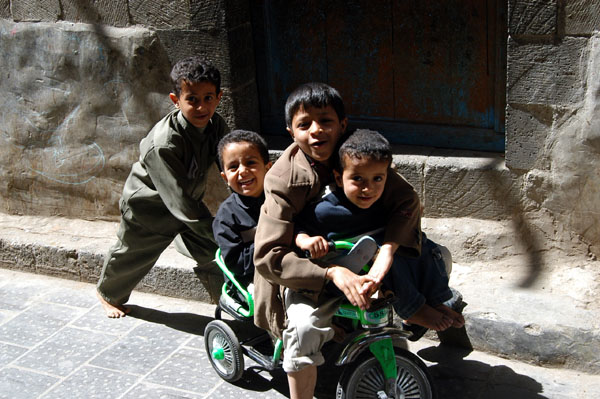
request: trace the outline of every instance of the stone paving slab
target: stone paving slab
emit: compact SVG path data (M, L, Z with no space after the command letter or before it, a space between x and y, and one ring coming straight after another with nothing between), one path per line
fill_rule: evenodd
M137 292L132 295L132 314L122 319L108 319L95 301L95 285L4 269L0 269L0 331L11 332L0 336L0 399L95 398L109 399L208 398L288 398L286 376L280 371L269 373L260 369L247 358L244 376L237 384L229 384L218 377L207 360L203 342L204 326L213 319L214 306L204 303ZM545 368L505 359L479 352L440 346L436 342L424 339L410 345L410 349L426 362L438 388L440 398L450 399L467 398L522 398L583 399L600 397L600 376L570 370ZM316 398L329 399L333 397L335 380L320 379ZM20 340L13 332L18 330L24 339ZM232 322L234 329L242 327Z

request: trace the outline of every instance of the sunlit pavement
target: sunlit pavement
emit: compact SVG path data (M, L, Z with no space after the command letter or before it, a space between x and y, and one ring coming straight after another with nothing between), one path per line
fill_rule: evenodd
M234 385L220 379L210 365L204 347L203 334L205 325L213 319L214 306L192 301L134 292L131 299L132 313L123 319L107 319L95 297L95 287L90 284L0 269L0 398L29 398L288 398L286 376L281 372L267 373L246 358L246 371L242 379ZM437 387L439 398L600 398L600 376L562 369L550 369L504 359L479 352L440 346L434 341L421 340L410 348L425 361ZM334 398L335 381L323 378L318 385L317 398Z

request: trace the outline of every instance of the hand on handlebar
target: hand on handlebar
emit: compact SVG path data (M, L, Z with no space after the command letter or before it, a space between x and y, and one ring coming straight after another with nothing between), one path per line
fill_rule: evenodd
M345 295L352 305L357 306L364 310L370 306L370 297L362 293L363 287L376 283L372 276L366 275L358 275L346 268L341 266L330 266L327 271L326 277L332 281Z
M324 237L320 236L309 236L303 233L297 235L295 240L297 245L300 249L304 251L306 257L314 259L320 258L326 255L331 249L331 244ZM333 244L333 248L335 248L335 244Z

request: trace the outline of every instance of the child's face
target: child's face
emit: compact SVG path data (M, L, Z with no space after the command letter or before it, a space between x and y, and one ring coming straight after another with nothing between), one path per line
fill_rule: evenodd
M347 123L346 117L340 121L333 107L330 105L322 108L312 107L305 108L301 106L292 119L292 126L287 128L288 131L301 150L316 161L324 163L329 160L334 150L339 139L345 130Z
M259 197L263 192L263 187L265 174L271 166L271 162L265 164L258 149L254 144L247 142L237 142L226 145L222 150L223 172L220 174L232 190L241 195L253 197Z
M387 177L389 162L385 161L374 161L367 158L358 159L344 155L343 163L344 167L341 176L338 171L334 171L337 185L343 188L344 193L348 200L361 209L367 209L377 201L382 195Z
M201 128L205 128L212 117L219 103L222 96L222 91L216 94L216 86L212 83L203 81L195 83L191 83L184 81L181 84L181 91L178 98L174 93L170 93L170 97L176 107L180 109L187 121L196 127Z

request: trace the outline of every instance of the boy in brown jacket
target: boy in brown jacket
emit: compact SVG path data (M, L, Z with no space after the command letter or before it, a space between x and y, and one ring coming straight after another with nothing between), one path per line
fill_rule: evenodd
M312 398L317 378L317 366L325 362L319 349L335 335L331 325L331 319L339 303L339 298L328 296L324 289L329 279L342 291L351 303L364 309L368 307L371 293L379 286L392 264L394 253L415 257L419 255L421 247L420 204L417 194L409 183L394 171L390 171L382 196L382 203L389 217L382 246L369 274L360 276L343 267L300 257L294 250L294 219L307 203L320 198L326 186L334 181L331 157L348 124L342 99L335 89L323 83L309 83L299 87L289 96L286 105L286 127L294 140L266 175L264 187L266 198L260 214L255 240L255 324L270 331L284 340L284 370L288 375L291 398Z

